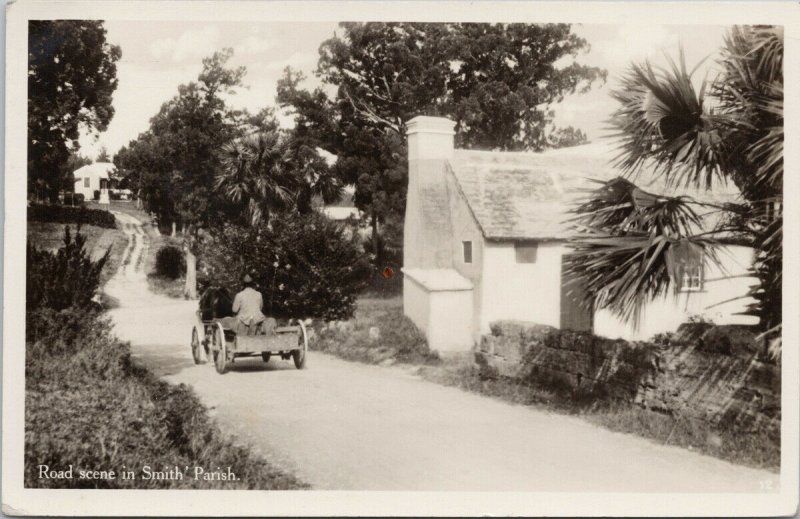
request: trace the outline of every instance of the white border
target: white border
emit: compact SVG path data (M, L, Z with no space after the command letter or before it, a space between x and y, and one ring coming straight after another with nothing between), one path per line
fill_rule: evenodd
M254 2L176 1L119 2L109 1L22 1L7 7L5 198L6 202L3 345L3 461L2 496L4 513L31 515L247 515L585 515L661 515L767 516L795 514L798 504L798 350L800 331L798 326L800 246L798 197L800 190L798 147L786 146L785 224L784 319L781 491L774 494L677 494L469 492L196 491L190 490L40 490L23 488L24 390L24 329L26 210L26 131L27 23L28 19L83 18L141 20L290 21L392 20L415 21L503 21L629 24L698 24L717 25L765 23L785 25L786 143L799 143L800 63L800 6L795 3L735 2L380 2Z

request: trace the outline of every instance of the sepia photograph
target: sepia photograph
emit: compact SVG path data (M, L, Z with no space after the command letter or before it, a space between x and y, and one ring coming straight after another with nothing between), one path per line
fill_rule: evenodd
M783 260L784 214L797 216L791 195L784 201L785 96L784 44L799 37L795 5L783 3L764 16L742 16L730 5L706 3L697 16L624 16L626 3L607 4L615 19L561 15L555 2L539 18L530 5L492 14L502 3L441 3L426 20L414 14L425 3L387 12L363 4L311 3L230 2L230 16L210 14L224 3L174 2L60 3L46 16L48 1L8 5L4 347L4 514L113 515L338 515L443 513L441 507L408 509L399 496L438 491L445 501L463 493L520 496L504 508L450 509L458 514L562 515L576 509L553 495L586 496L586 515L623 510L640 515L665 514L668 501L697 503L676 516L752 499L749 516L797 509L797 227L789 229L791 262ZM385 508L358 508L359 496L386 496ZM613 508L604 497L631 498L629 508ZM235 495L267 508L237 508ZM46 507L34 496L64 496Z

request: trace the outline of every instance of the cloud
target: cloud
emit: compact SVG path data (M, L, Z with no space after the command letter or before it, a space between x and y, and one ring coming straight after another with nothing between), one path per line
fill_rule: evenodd
M240 43L234 46L234 51L236 55L245 55L261 53L271 49L276 46L277 42L274 38L260 36L256 34L253 34L248 36Z
M668 31L664 26L658 25L651 26L633 25L624 25L619 27L613 40L607 43L593 45L593 49L599 53L609 70L623 68L632 61L639 61L646 59L661 61L663 50L673 55L672 50L677 49L679 42L678 34Z
M150 45L151 54L157 59L168 58L177 63L185 60L209 55L219 48L220 31L218 27L210 25L199 29L191 29L183 32L179 37L175 38L171 37L157 40Z

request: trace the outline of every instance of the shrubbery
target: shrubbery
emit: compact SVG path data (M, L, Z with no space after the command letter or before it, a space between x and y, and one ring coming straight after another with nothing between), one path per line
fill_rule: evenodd
M356 299L368 279L370 267L360 250L357 236L347 237L339 225L315 213L307 215L291 214L273 218L271 226L243 227L228 225L213 232L210 238L203 240L199 257L201 281L206 285L214 284L238 291L244 273L250 273L264 297L265 313L275 317L321 318L327 320L344 319L353 315Z
M28 246L25 378L25 487L32 488L209 488L292 489L305 486L294 478L270 467L267 462L225 438L192 392L185 386L174 386L158 380L146 370L132 363L128 344L119 342L112 334L110 324L101 314L101 308L92 301L105 258L93 263L83 248L83 238L77 233L73 240L67 229L63 247L56 253L43 252ZM188 477L182 480L111 479L107 480L39 479L38 468L42 463L60 471L72 464L76 473L82 469L119 471L122 467L139 472L145 463L159 470L166 466L195 466L211 470L228 466L238 477L238 481L205 481Z
M374 364L386 362L422 365L438 364L441 360L438 354L430 349L424 335L403 312L403 308L390 300L380 299L361 300L353 320L334 322L317 327L314 349L335 355L345 359Z
M63 310L70 307L83 308L90 306L100 282L100 274L108 258L110 250L97 261L92 261L89 255L84 249L85 237L78 231L73 238L69 226L65 227L64 244L56 253L40 251L30 242L27 247L27 260L26 310L30 311L40 307L45 307L56 310Z
M158 249L155 260L155 274L169 279L176 279L182 276L186 273L186 266L183 251L179 248L173 245L166 245Z
M27 209L27 215L28 221L85 224L108 228L116 228L116 221L114 215L108 211L97 209L89 209L82 207L75 207L63 205L47 204L30 204Z

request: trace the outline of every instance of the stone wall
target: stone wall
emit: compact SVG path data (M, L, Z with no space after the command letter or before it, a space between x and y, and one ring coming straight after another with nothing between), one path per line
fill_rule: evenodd
M748 327L699 324L682 326L676 334L658 336L657 342L632 342L602 338L588 333L560 330L547 326L505 321L492 324L490 335L484 336L475 356L486 374L513 378L538 389L552 392L558 398L586 404L614 401L628 403L668 414L706 421L715 425L747 432L757 430L780 435L780 366L760 360L754 334Z

